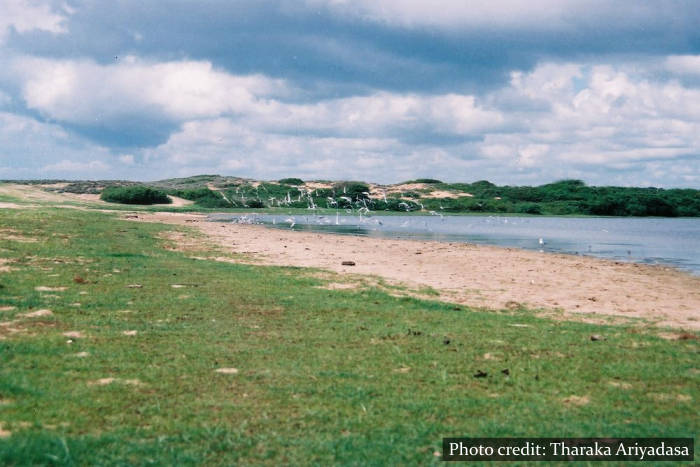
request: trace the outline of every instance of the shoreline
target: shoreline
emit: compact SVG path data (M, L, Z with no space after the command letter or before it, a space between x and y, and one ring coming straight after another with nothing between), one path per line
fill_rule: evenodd
M600 256L583 251L579 252L557 251L540 247L528 247L475 241L454 239L453 240L436 238L426 239L419 238L421 232L415 232L415 238L409 234L393 235L387 231L385 235L373 235L351 232L336 231L332 230L326 231L316 229L317 225L309 224L300 224L312 226L308 229L290 229L297 232L310 233L316 233L324 235L353 236L364 238L387 240L394 240L421 241L432 243L452 243L457 244L461 243L474 245L491 246L506 249L514 249L549 254L554 254L578 257L584 257L628 264L636 264L658 268L668 268L700 278L700 269L696 270L668 262L659 262L651 263L625 257L612 257ZM257 225L282 231L289 230L287 224L269 224L258 223L245 225ZM209 213L206 220L210 222L233 223L223 217L213 217ZM258 213L245 212L234 216L248 215L262 215ZM553 218L566 216L529 216L536 218ZM586 216L588 218L592 217L626 219L622 217ZM344 224L343 227L356 227L351 224ZM487 217L484 213L478 216ZM278 214L262 214L269 216ZM643 218L647 220L656 218ZM451 234L443 234L447 237ZM668 219L660 217L657 219Z
M251 256L256 264L318 268L341 274L380 278L393 284L404 285L417 289L428 287L438 292L436 299L487 309L517 309L521 306L546 312L562 313L565 319L594 320L641 318L656 326L700 331L700 278L672 267L630 263L587 256L535 251L479 244L368 237L276 229L263 226L209 221L206 214L150 213L134 212L139 221L159 222L195 227L217 245L231 253ZM354 261L356 266L343 266L342 261Z

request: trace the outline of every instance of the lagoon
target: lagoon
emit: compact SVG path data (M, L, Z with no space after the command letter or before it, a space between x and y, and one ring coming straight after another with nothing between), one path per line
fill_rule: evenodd
M423 216L416 215L406 216L309 215L266 215L249 214L245 215L211 215L211 220L259 224L277 228L338 234L409 239L448 242L463 242L522 248L546 252L587 255L614 260L668 265L700 275L700 218L560 217L530 216L526 217L485 215L481 216L442 216L438 214Z

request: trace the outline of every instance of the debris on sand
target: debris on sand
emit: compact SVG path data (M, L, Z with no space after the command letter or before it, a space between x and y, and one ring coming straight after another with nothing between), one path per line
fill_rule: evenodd
M505 308L511 311L515 311L519 310L523 308L522 304L516 301L510 300L505 303Z
M353 261L342 261L341 265L346 266L354 266L357 264Z

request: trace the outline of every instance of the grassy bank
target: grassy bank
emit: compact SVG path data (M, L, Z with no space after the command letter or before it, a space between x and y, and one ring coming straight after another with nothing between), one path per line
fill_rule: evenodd
M115 464L210 464L251 463L333 464L438 463L442 436L696 436L699 424L695 408L699 394L698 339L665 340L632 328L571 323L535 317L530 311L487 312L435 302L395 297L378 289L326 290L324 281L307 270L243 265L191 259L186 254L168 249L159 236L176 227L121 221L109 214L60 209L0 210L0 322L0 451L0 463L74 465ZM603 340L591 341L591 334L603 335Z

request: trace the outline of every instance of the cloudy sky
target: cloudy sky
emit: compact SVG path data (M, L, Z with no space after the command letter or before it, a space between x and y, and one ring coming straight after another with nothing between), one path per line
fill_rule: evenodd
M564 178L580 178L591 184L605 184L700 188L700 10L696 0L434 0L153 0L0 0L0 178L124 178L144 180L209 173L271 179L292 175L306 179L355 179L391 183L422 176L454 181L490 180L501 184L538 184Z

